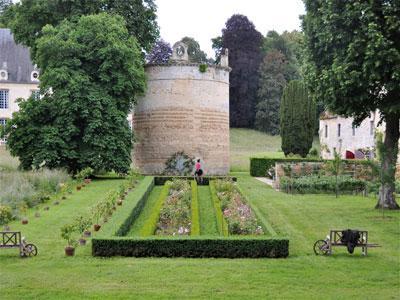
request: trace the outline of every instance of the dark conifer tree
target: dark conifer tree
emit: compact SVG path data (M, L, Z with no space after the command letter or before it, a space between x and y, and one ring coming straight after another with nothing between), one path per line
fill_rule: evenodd
M281 120L280 125L282 141L282 149L285 155L292 154L298 154L305 158L312 146L316 113L315 114L316 107L314 101L308 95L305 85L301 81L295 80L290 82L284 89L280 110L280 116Z

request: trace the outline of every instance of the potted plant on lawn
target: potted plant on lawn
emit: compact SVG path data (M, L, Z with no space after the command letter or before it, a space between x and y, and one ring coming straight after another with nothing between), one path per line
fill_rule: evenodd
M61 237L67 241L67 245L65 248L65 252L66 256L74 256L75 252L75 247L77 246L77 242L76 241L73 237L73 233L75 232L76 228L75 224L65 224L61 229Z
M10 226L9 228L8 224L12 219L12 211L10 207L8 206L6 206L0 205L0 225L4 225L4 231L10 231Z
M19 211L22 217L21 219L21 223L24 225L28 224L27 211L27 205L25 203L21 203L19 206Z
M90 219L82 216L81 216L77 218L76 217L75 223L76 229L79 233L80 235L79 244L82 246L86 245L86 241L85 236L86 238L85 232L89 231L89 235L90 237L90 233L89 229L92 223Z
M104 204L101 202L100 202L93 206L91 210L93 219L95 224L93 225L94 229L94 231L99 231L101 227L101 226L99 223L100 219L103 214L104 210Z

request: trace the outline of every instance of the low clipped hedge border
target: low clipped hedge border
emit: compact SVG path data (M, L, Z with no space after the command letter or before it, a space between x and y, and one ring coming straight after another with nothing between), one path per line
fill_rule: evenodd
M122 236L126 235L129 231L131 226L136 219L140 214L150 193L154 186L154 177L149 176L144 178L134 190L130 193L128 195L123 202L122 207L115 212L110 220L102 226L100 233L101 236Z
M283 158L270 158L266 157L262 158L252 157L250 159L250 175L254 177L265 177L267 171L271 168L275 166L275 163L288 163L309 162L326 162L331 160L326 160L315 158L289 158L291 157ZM353 164L364 165L371 165L371 161L365 160L351 160L343 159L342 162L349 165Z
M251 157L250 160L250 175L254 177L264 177L266 176L266 172L271 168L275 166L275 163L280 162L318 162L323 161L319 159L301 158L257 158Z
M165 184L165 182L170 181L174 180L172 179L177 179L194 180L194 176L157 176L153 179L155 180L155 185L157 186L161 186ZM203 177L202 185L209 185L209 181L215 179L230 179L236 182L237 180L237 178L236 177L226 176L210 176L206 177Z
M152 209L151 215L150 215L140 232L140 236L144 237L153 235L155 231L157 228L157 224L159 220L161 210L163 206L164 202L168 196L168 195L170 188L169 184L165 184L158 198L156 203Z
M191 236L199 236L200 234L200 228L199 211L198 194L198 190L196 181L192 180L191 183L192 200L191 203Z
M228 236L229 235L228 226L226 221L223 215L221 207L221 204L216 192L215 183L212 179L209 185L211 196L213 203L214 209L216 216L218 230L220 235L224 236Z
M93 238L92 243L92 255L103 257L119 256L136 257L178 257L201 258L207 257L222 258L260 258L264 257L273 258L286 258L289 254L289 239L247 238L238 238L234 237L224 238L192 238L162 239L151 238L141 239L128 239L124 238L104 239Z

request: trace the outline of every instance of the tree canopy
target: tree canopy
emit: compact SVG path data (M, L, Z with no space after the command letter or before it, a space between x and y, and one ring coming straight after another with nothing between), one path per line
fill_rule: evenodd
M356 124L360 124L372 111L379 110L386 124L385 145L387 152L386 158L381 166L384 172L378 207L399 208L394 198L394 178L398 147L400 110L400 5L398 1L392 0L362 1L343 1L337 0L321 1L305 0L306 14L303 19L303 26L305 34L306 56L307 61L306 78L310 90L316 99L322 99L330 111L348 117L354 117Z
M50 168L66 168L72 172L88 167L98 170L114 171L124 173L130 168L131 158L132 134L127 122L127 115L138 94L143 93L145 86L145 76L141 51L136 39L129 35L123 17L104 14L83 16L74 22L65 20L56 27L49 25L44 27L41 37L37 40L37 61L41 67L40 88L42 97L36 101L33 97L19 103L20 109L7 124L8 146L12 154L19 157L23 169L45 165Z
M170 44L161 39L154 44L154 45L152 49L148 54L146 57L147 62L149 63L153 63L157 64L167 63L172 55L172 49Z
M97 14L103 12L121 15L125 20L127 29L131 35L135 37L142 48L149 51L159 35L159 29L156 20L156 6L153 0L92 0L88 1L62 0L22 0L18 3L14 4L13 10L14 16L7 24L11 29L17 42L21 43L31 48L33 60L35 57L36 47L35 40L42 35L41 31L44 26L48 24L55 26L65 19L72 21L77 19L83 15Z
M194 38L190 37L185 37L181 39L181 42L185 43L188 47L188 52L189 60L192 62L198 63L202 63L207 62L207 56L205 52L201 50L200 45Z
M240 15L234 15L227 20L225 27L222 31L222 49L229 49L229 65L232 69L230 76L230 123L232 127L253 127L255 118L255 111L258 83L258 71L262 58L261 52L262 36L256 29L254 25L246 16Z
M286 58L280 51L273 49L265 56L259 71L260 76L259 87L257 94L258 98L258 103L256 109L256 115L255 128L273 135L279 134L279 127L280 119L279 115L280 103L283 89L286 84L286 80L284 76L284 71L286 64Z

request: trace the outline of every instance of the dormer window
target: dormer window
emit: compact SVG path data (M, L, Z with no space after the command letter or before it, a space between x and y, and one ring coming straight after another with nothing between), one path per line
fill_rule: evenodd
M0 80L8 80L8 72L5 70L0 70Z
M40 81L39 80L39 72L37 71L33 71L31 74L31 81L36 82Z

